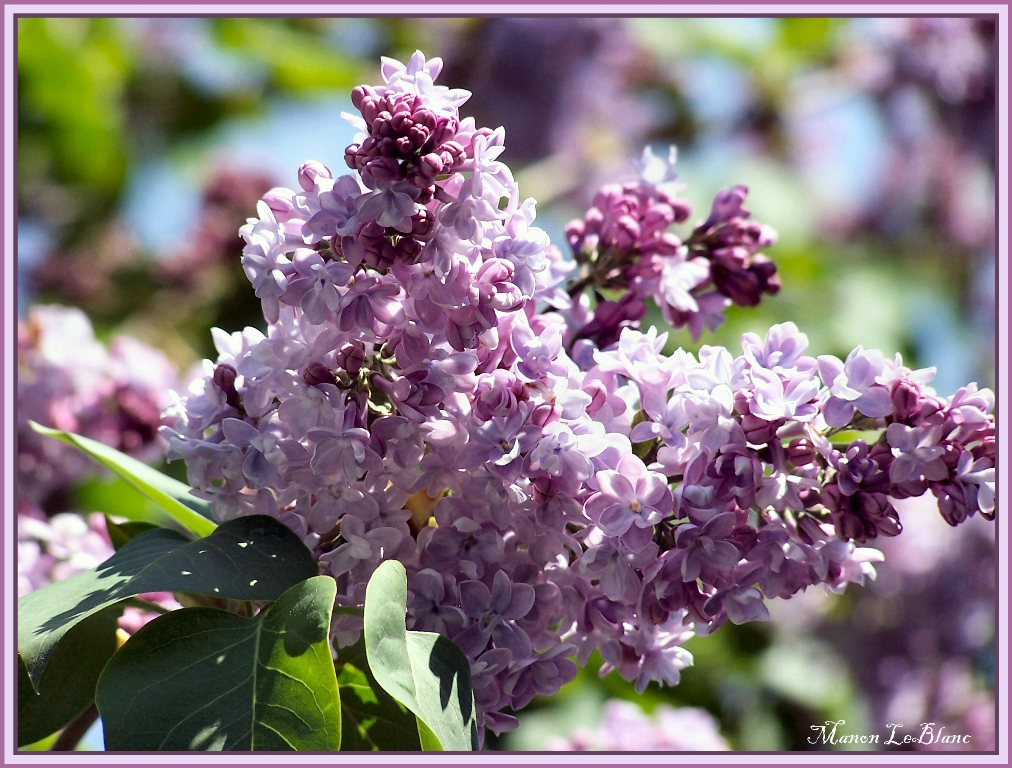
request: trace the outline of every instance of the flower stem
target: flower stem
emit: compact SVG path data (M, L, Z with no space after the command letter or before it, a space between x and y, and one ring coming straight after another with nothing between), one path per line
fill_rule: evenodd
M99 713L93 701L88 707L69 724L63 730L52 747L52 751L74 751L91 726L97 721Z

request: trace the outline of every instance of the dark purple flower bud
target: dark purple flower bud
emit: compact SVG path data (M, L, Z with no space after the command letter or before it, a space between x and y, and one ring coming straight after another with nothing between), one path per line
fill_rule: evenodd
M676 547L686 552L682 562L682 578L686 581L693 581L701 577L708 583L712 583L720 573L728 571L736 565L741 558L741 554L735 544L727 540L735 528L735 515L729 512L716 515L701 527L691 524L680 525L676 531Z
M885 494L861 492L850 495L844 494L838 485L834 483L826 487L822 493L823 504L831 511L831 518L839 539L866 542L878 536L894 536L899 534L902 529L898 514Z
M868 445L859 439L848 447L846 452L834 458L833 465L837 472L836 479L840 493L850 496L860 491L878 493L885 493L889 488L888 468L883 468L877 458L886 458L881 452L871 456ZM888 455L888 450L884 453Z
M686 555L685 550L673 550L662 555L663 563L658 571L644 586L644 595L652 592L659 607L671 612L684 609L688 611L691 618L704 624L710 621L714 616L703 608L709 596L702 590L698 581L684 581L682 574L682 563Z
M787 459L796 467L804 467L813 464L816 460L819 454L814 444L806 438L800 438L790 442L787 447Z
M326 384L337 385L337 379L333 371L332 371L320 362L311 362L303 372L303 380L309 386L318 386L322 384Z
M975 500L965 487L958 484L935 485L932 490L938 502L939 511L944 520L951 526L955 527L971 517L975 509Z
M903 378L894 382L891 392L891 397L894 409L893 417L896 421L906 424L912 423L912 418L921 404L923 396L920 385L911 380Z
M593 319L576 334L575 339L588 339L594 342L602 349L617 342L624 328L638 328L641 321L647 312L647 305L641 296L633 292L628 292L617 301L607 300L601 301L594 310Z
M716 195L713 201L710 214L706 221L701 225L700 229L705 230L712 228L721 223L725 223L737 217L748 218L751 214L743 206L748 194L748 187L744 185L738 185L728 189L722 190Z
M781 289L776 264L758 252L776 241L776 234L772 229L749 219L750 213L743 206L747 193L747 186L739 186L720 192L715 199L708 219L694 231L690 241L692 255L706 257L711 263L711 278L719 292L741 306L755 306L764 294L774 295Z
M363 368L366 358L366 353L363 345L358 342L349 342L342 346L338 351L336 357L336 364L341 369L352 375L358 374Z
M215 369L212 380L216 387L225 394L227 404L238 411L243 410L239 394L236 389L235 384L237 376L237 372L235 368L227 364L219 364Z
M778 419L774 421L769 421L750 414L748 414L742 417L742 428L749 444L756 445L764 445L769 443L776 439L776 432L787 422L783 419Z
M756 489L763 476L763 463L752 449L740 444L730 444L721 448L717 455L707 467L706 474L716 487L718 496L732 495L738 499L741 508L747 508L751 506L755 498Z
M161 414L162 408L152 397L150 393L138 390L128 385L119 385L110 399L115 405L113 422L118 439L115 447L120 451L133 455L138 455L156 440L158 429L162 424Z
M759 255L750 260L747 251L736 248L719 250L711 255L711 278L718 291L740 306L754 306L760 303L763 294L775 295L780 290L780 282L775 263Z
M429 108L424 97L417 94L388 92L382 96L369 87L353 91L353 103L360 111L366 124L368 136L361 144L350 145L344 154L347 166L359 172L367 185L403 180L420 189L431 189L438 177L459 170L467 158L467 153L456 139L461 126L455 113L436 112Z
M985 435L979 444L971 448L971 454L975 460L986 459L993 466L996 459L996 436L992 428L989 434Z
M446 392L440 387L424 380L428 375L428 371L413 371L392 381L379 375L374 375L371 379L372 384L387 394L404 416L416 421L423 421L427 415L434 415L436 406L446 397Z

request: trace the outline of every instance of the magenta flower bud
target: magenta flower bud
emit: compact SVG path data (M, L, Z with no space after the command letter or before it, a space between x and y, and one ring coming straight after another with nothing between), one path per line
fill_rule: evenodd
M420 171L430 178L434 178L440 174L443 170L445 163L442 157L438 154L434 152L430 152L422 157L419 164Z
M538 405L532 412L528 420L534 425L542 428L553 422L557 421L561 416L561 412L555 403L547 403Z
M609 395L608 390L602 382L598 381L594 381L584 386L584 391L591 395L591 402L587 406L587 413L594 416L607 402Z
M982 459L986 459L993 465L996 458L996 437L993 431L991 433L983 437L980 443L971 449L971 454L975 460Z
M294 207L290 190L282 188L273 188L263 195L262 199L275 214L280 214L279 218L287 218L287 214L293 211Z
M316 179L320 178L329 179L333 178L331 170L325 165L316 161L309 161L301 166L298 172L298 177L300 185L305 192L313 192L316 187Z
M361 85L353 88L351 95L351 101L355 108L361 110L366 99L372 96L376 92L369 86L365 85Z
M966 521L973 513L974 505L962 488L956 484L934 487L933 492L937 500L940 514L949 525L954 527Z

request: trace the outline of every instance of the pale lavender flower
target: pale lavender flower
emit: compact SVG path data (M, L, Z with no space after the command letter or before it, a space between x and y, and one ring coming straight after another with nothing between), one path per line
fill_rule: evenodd
M649 471L640 459L631 454L621 459L616 470L605 470L598 473L595 478L599 491L587 500L586 513L589 519L597 524L608 536L621 537L632 549L640 549L648 543L653 527L671 512L673 503L672 495L663 475Z

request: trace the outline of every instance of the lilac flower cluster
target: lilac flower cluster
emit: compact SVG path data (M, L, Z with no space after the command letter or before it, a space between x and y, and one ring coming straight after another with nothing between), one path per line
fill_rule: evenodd
M620 192L641 219L619 224L604 216L581 234L581 252L616 260L616 271L593 268L566 290L574 268L534 225L534 200L521 200L510 170L500 160L504 132L476 127L457 113L468 94L433 84L441 63L416 53L406 65L384 59L383 85L355 90L364 133L344 154L355 173L337 177L320 162L301 166L298 189L271 189L245 227L242 263L269 323L266 331L213 332L219 354L175 409L175 427L166 430L171 456L185 460L190 483L222 519L253 513L273 514L298 533L338 584L340 603L360 606L370 574L383 559L399 559L409 572L409 626L445 634L469 656L480 723L496 733L516 727L514 715L536 696L554 694L597 649L606 666L643 689L652 681L673 685L692 658L681 645L693 633L768 616L765 602L821 583L835 589L871 575L878 552L853 545L877 532L896 533L889 494L932 490L953 523L978 511L993 515L994 433L991 393L971 387L944 401L926 388L927 375L859 348L846 362L806 356L807 339L790 323L743 338L741 356L713 347L663 354L666 337L613 322L608 332L579 333L580 285L627 290L626 296L659 295L667 307L699 314L701 280L685 282L681 302L666 275L702 260L719 302L756 299L776 283L756 249L770 239L746 220L740 192L719 197L714 213L684 245L663 231L689 214L666 192L670 169L647 173L653 192ZM338 650L359 638L360 619L342 614L332 627ZM633 277L622 277L638 258L656 265ZM870 432L861 443L845 430Z
M157 429L163 424L162 411L171 403L171 391L177 380L176 369L161 353L128 336L116 336L107 347L96 338L90 322L81 310L53 305L32 307L26 320L18 323L18 498L49 510L53 495L58 495L91 468L91 461L65 445L38 435L29 427L29 421L91 437L145 460L159 457L162 448Z
M618 300L600 297L593 313L589 314L589 300L583 295L581 308L587 317L572 317L583 326L576 337L592 339L603 347L615 342L623 327L637 327L647 311L647 300L653 300L673 327L688 326L696 339L705 328L714 329L723 321L723 312L729 305L755 306L764 294L777 294L780 285L775 264L759 251L775 242L775 231L750 219L750 212L743 207L748 191L742 184L718 193L707 219L697 225L684 242L669 228L690 218L691 206L677 198L674 147L666 161L647 149L642 156L640 178L635 182L606 185L595 194L592 206L583 219L571 222L565 233L585 277L574 286L577 293L588 286L624 292Z
M652 715L648 715L634 703L620 700L611 700L606 703L599 722L594 729L578 728L566 737L555 737L547 744L551 751L630 751L634 752L657 751L729 751L731 747L719 731L719 725L710 713L701 708L660 705Z
M177 378L176 370L162 354L129 336L117 336L107 346L98 340L87 318L81 310L53 305L32 307L26 320L18 325L17 539L18 596L100 564L114 553L102 514L83 515L71 509L73 486L95 468L91 460L72 448L35 432L28 426L30 421L81 434L148 461L159 457L163 449L157 430L164 424L161 412L168 406ZM119 623L128 632L135 631L155 614L128 608ZM167 607L178 606L169 594L146 596Z
M53 582L60 581L74 574L97 566L114 553L106 529L103 515L96 513L87 518L72 512L59 513L50 517L28 504L21 504L17 518L18 566L18 597L22 596Z
M83 571L95 568L114 554L104 515L99 512L84 516L75 512L62 512L49 516L29 502L20 501L17 518L17 548L18 593L20 597L45 586L65 579ZM126 606L118 619L119 629L131 635L159 614L144 607ZM171 593L144 593L140 597L168 611L182 607Z

